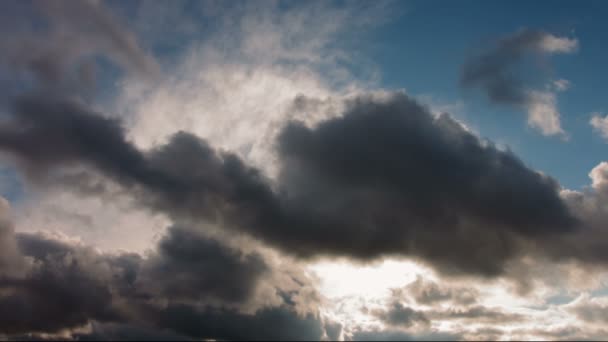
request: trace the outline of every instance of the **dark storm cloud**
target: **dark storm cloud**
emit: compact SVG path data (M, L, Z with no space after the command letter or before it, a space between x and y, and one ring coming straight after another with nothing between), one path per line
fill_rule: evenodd
M75 249L61 242L43 239L43 237L31 235L17 235L20 249L24 256L33 258L34 263L24 277L0 277L0 288L3 295L0 298L0 331L6 334L14 334L30 332L56 332L62 329L82 325L93 319L111 321L121 319L121 315L112 304L112 294L109 286L97 273L101 264L108 265L106 260L90 259L89 251Z
M61 186L71 185L90 195L106 195L105 181L110 178L152 210L162 210L174 217L210 218L215 215L232 216L236 210L245 214L246 207L255 216L260 208L251 204L265 193L274 204L272 193L255 170L249 168L234 156L217 153L203 141L186 133L176 135L170 143L153 151L140 151L129 142L120 123L96 113L85 101L89 93L82 93L95 84L99 57L106 57L127 71L146 76L158 74L158 66L140 47L135 39L99 1L57 1L52 3L3 2L0 22L0 97L3 115L0 131L0 147L19 161L29 176L43 182L61 181ZM14 234L2 201L0 211L0 339L51 339L91 323L92 332L73 331L71 337L81 340L98 339L181 339L196 338L225 339L318 339L323 335L323 324L318 315L302 313L316 310L314 301L300 304L303 289L312 298L314 291L305 276L292 279L294 284L282 284L283 278L297 275L293 269L279 276L261 254L243 252L181 226L170 227L157 246L144 257L133 254L104 255L86 246L75 245L42 235ZM81 171L66 177L62 172L73 167ZM105 175L103 182L96 182L97 174ZM266 293L256 292L262 282Z
M323 122L313 129L293 122L284 129L279 139L280 156L283 164L280 181L288 206L298 213L298 218L292 226L304 223L307 229L298 229L291 249L306 254L316 250L321 253L336 254L340 251L359 257L371 257L383 254L411 254L452 271L476 272L489 275L501 273L503 263L518 252L514 237L532 238L570 231L576 222L558 195L558 184L552 179L529 169L512 152L499 150L490 143L479 139L445 114L435 118L423 107L405 95L397 93L382 101L363 96L349 103L343 116ZM316 244L306 243L315 235L319 235Z
M87 162L116 178L124 184L129 185L135 182L150 186L154 183L171 182L149 168L140 152L127 141L122 127L114 120L103 117L91 111L83 104L76 101L55 98L41 94L23 95L15 101L11 114L13 121L0 128L0 147L23 157L25 161L32 161L34 167L52 166L61 163Z
M299 315L289 306L263 309L253 314L240 313L232 309L215 309L199 304L207 296L220 299L229 303L244 302L250 295L265 267L262 260L253 261L212 241L205 241L197 235L186 236L184 230L171 228L169 235L160 243L158 255L150 260L133 255L106 256L37 235L22 234L18 236L22 252L36 261L35 269L26 278L2 279L0 287L5 295L1 296L0 331L10 336L28 333L51 333L80 326L92 320L107 323L97 325L92 333L75 333L78 339L97 339L105 336L123 339L135 336L149 336L145 339L172 336L221 339L319 339L323 331L320 319L311 315ZM183 304L162 305L164 301Z
M385 255L408 255L420 258L448 272L493 275L502 273L505 262L519 254L517 239L534 239L572 231L576 222L558 195L558 184L552 179L529 169L511 152L499 150L490 143L477 138L448 116L433 117L428 110L403 94L396 93L383 100L363 95L348 103L343 116L325 121L312 130L296 122L288 124L279 136L278 144L281 167L278 183L274 189L259 171L248 166L235 155L216 151L203 140L184 132L174 135L167 144L150 151L140 151L127 140L119 122L105 118L76 103L37 95L24 96L16 103L12 120L0 126L0 147L18 157L34 171L83 164L92 167L131 190L144 206L170 214L176 220L186 217L221 224L226 228L244 231L289 253L305 258L321 255L348 256L361 259L369 259Z
M490 101L499 104L518 105L526 105L531 101L528 84L522 75L527 74L517 69L527 56L542 58L543 55L558 52L569 52L576 48L576 43L565 38L558 38L544 31L524 29L501 39L492 47L468 59L464 64L460 82L465 87L483 89Z
M92 325L92 331L87 333L75 333L73 336L74 340L81 341L169 341L193 341L194 339L186 336L174 333L169 330L156 329L152 327L142 325L134 324L108 323L102 323L94 322ZM18 337L14 340L23 340ZM32 340L38 340L41 338L35 338Z
M141 151L130 142L118 121L101 116L62 88L60 78L70 74L65 68L54 68L55 62L64 60L63 51L56 54L43 49L42 60L49 60L59 78L39 75L41 83L54 86L23 93L13 99L9 118L0 124L0 148L16 156L32 175L42 178L56 176L52 171L73 166L89 167L120 184L146 207L168 213L176 223L186 219L220 224L227 228L242 231L296 256L307 258L325 255L370 259L386 255L412 255L451 273L473 273L491 276L503 273L505 263L520 253L517 241L570 230L575 222L558 196L556 182L529 169L513 154L499 150L469 133L447 115L435 118L423 107L405 95L396 93L383 100L363 95L348 103L342 117L329 120L312 129L298 123L288 123L277 140L280 166L279 184L272 184L257 170L250 167L235 155L216 151L203 140L184 132L174 135L167 144L150 151ZM145 57L130 34L122 34L119 24L97 4L88 2L71 6L66 1L42 6L41 10L58 31L73 32L82 28L101 48L95 52L112 56L119 54L136 66L146 67ZM16 39L7 51L16 53L27 48ZM506 45L525 45L538 38L520 38ZM82 47L75 43L76 55L83 55ZM95 190L84 183L79 189ZM295 104L307 102L304 97Z
M227 248L217 241L206 239L184 229L172 228L158 245L158 255L149 260L144 270L146 278L138 280L165 297L177 301L219 300L231 303L238 303L243 302L252 297L257 282L263 277L269 275L270 270L261 256L257 254L243 255L240 251Z
M238 312L238 307L254 297L254 290L270 270L263 258L256 254L245 254L227 247L184 228L171 227L150 256L143 258L135 254L102 255L88 247L71 244L38 234L3 234L0 244L11 238L17 241L20 256L31 261L23 275L2 275L0 279L0 332L9 337L19 338L36 337L43 333L51 334L93 323L94 330L89 333L76 332L73 336L78 339L118 338L122 339L138 336L149 338L169 337L227 339L244 339L248 337L256 339L319 339L323 332L321 319L312 314L297 314L294 305L287 302L249 314ZM224 304L235 308L222 309Z
M323 333L323 327L321 321L316 317L310 314L301 316L291 310L282 307L277 308L263 309L252 315L241 314L233 312L211 310L199 311L191 306L170 306L161 313L158 325L199 338L213 338L223 340L320 340Z
M504 273L506 263L529 251L520 246L520 240L543 243L545 237L572 232L576 222L560 198L556 182L527 168L516 156L472 135L446 114L437 118L405 94L395 93L382 99L364 94L347 103L345 112L312 128L291 121L277 139L280 176L275 184L234 154L218 151L193 134L178 132L164 145L143 152L132 143L118 120L106 118L77 97L79 87L94 83L96 66L89 57L105 56L131 72L155 73L155 64L100 3L63 1L36 5L51 30L41 37L33 33L27 24L18 36L0 36L0 64L19 75L10 89L10 112L0 122L0 149L16 158L37 181L53 182L57 172L74 166L104 176L130 193L140 206L167 214L175 222L213 223L234 232L244 233L296 257L341 256L367 260L388 255L413 256L447 273L495 276ZM0 332L10 336L36 336L93 324L91 333L73 333L79 339L176 338L244 340L313 340L341 334L338 325L325 324L316 313L300 313L296 291L271 284L279 300L248 314L249 302L257 298L259 285L277 272L260 253L246 253L209 238L188 227L173 225L146 258L131 254L103 255L88 247L71 244L40 235L14 234L11 226L0 222ZM428 324L427 315L397 303L378 316L393 325ZM354 339L453 339L459 336L434 333L423 336L391 331L356 331ZM102 183L92 183L86 172L63 181L94 197L106 191ZM455 293L430 290L420 301L459 301ZM485 312L470 310L444 313L463 319ZM22 87L22 74L33 77L34 87ZM302 288L310 285L293 280Z

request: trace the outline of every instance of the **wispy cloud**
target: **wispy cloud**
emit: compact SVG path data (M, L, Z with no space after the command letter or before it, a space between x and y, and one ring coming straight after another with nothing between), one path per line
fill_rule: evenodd
M556 135L567 137L566 132L562 129L554 91L548 90L540 90L526 84L525 77L517 68L529 55L543 57L555 54L575 53L580 45L576 38L560 37L541 31L524 29L499 40L492 46L467 60L462 70L461 83L464 87L481 89L492 103L515 106L526 110L528 114L528 124L532 127L539 130L543 135ZM541 76L542 82L546 84L545 88L553 88L557 91L564 91L569 87L569 81L562 79L553 81L547 80L545 76Z

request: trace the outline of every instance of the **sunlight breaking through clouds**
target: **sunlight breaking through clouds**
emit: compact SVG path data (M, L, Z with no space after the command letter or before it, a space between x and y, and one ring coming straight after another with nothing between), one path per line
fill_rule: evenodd
M481 25L474 12L444 4L448 17L439 8L429 12L421 2L171 1L56 1L49 3L7 0L0 7L0 339L149 340L384 340L605 339L608 289L608 165L600 154L586 160L580 152L600 149L590 136L608 137L608 118L597 110L580 125L572 112L589 113L600 107L592 84L602 68L594 64L592 77L581 64L590 60L586 51L601 52L585 30L550 30L571 23L539 26L525 15L515 21L506 10L491 11L479 4L492 23L503 14L509 23L499 26ZM586 185L580 188L568 187L563 174L577 173ZM480 90L486 101L460 94L462 88ZM518 13L540 14L531 6L519 4ZM559 148L559 161L546 156ZM474 29L467 34L460 19Z

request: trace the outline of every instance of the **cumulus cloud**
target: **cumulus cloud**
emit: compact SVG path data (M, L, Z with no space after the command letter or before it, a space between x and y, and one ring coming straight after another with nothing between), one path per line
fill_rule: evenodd
M533 91L529 92L530 102L528 109L528 124L532 127L540 130L542 134L546 135L565 134L565 133L561 127L558 110L557 110L555 94L548 92L542 92Z
M102 336L124 339L133 336L167 336L191 338L231 339L260 338L283 339L319 339L324 333L324 325L318 311L318 296L309 277L288 261L277 262L270 255L248 249L244 250L184 225L171 225L144 256L127 252L103 253L92 247L46 234L15 232L3 199L0 228L0 299L2 303L0 331L2 338L98 338ZM2 66L11 72L6 113L2 143L35 185L56 190L61 187L76 194L104 199L130 191L138 206L154 213L165 213L171 210L158 210L172 201L166 196L171 192L180 193L182 185L173 182L184 164L173 169L171 153L176 151L203 155L196 171L187 176L192 180L205 178L211 195L215 180L236 171L235 178L247 171L236 157L226 162L226 174L222 171L224 159L204 142L186 134L175 136L175 144L144 153L133 146L119 121L100 114L81 90L95 83L94 71L98 57L106 57L125 70L141 75L157 75L158 66L110 11L98 2L67 3L63 1L51 4L4 4L9 10L28 12L24 17L47 21L49 29L34 33L29 23L16 27L23 30L2 32ZM45 134L53 135L56 145L43 148ZM205 174L206 164L212 167L216 162L217 176ZM92 219L86 215L79 215L80 225L87 226ZM24 128L24 135L10 133L11 126ZM148 191L158 186L163 189L159 198ZM225 199L212 196L207 199L217 204ZM84 145L77 147L71 144L81 138ZM111 157L118 150L123 150L118 158ZM231 180L221 192L233 186ZM247 191L246 183L239 191ZM144 198L151 194L150 203Z
M249 166L234 154L216 151L204 141L188 133L177 133L167 144L148 151L140 151L128 141L120 124L72 103L37 97L24 98L18 105L13 121L6 124L0 146L36 168L59 168L72 164L90 166L130 190L143 205L166 213L175 219L189 217L222 224L226 228L241 230L286 252L302 257L321 255L345 255L365 259L389 254L412 255L454 272L475 272L490 275L502 274L505 262L519 254L517 239L571 231L576 221L557 194L557 182L529 169L513 153L501 151L473 135L447 115L436 118L425 108L404 94L387 94L384 99L365 96L353 98L341 117L322 122L314 129L297 122L288 123L278 137L280 170L277 184L273 184L258 170ZM448 235L452 246L437 254L438 234ZM373 165L384 165L381 176ZM469 239L473 231L480 241ZM450 172L443 172L444 165L450 165ZM485 249L471 248L473 243Z
M241 251L228 249L217 241L207 239L187 230L178 228L171 228L163 239L159 242L157 254L151 257L143 270L146 276L139 279L143 286L153 288L154 292L171 299L174 303L185 302L211 302L215 301L231 303L242 303L255 294L253 285L258 283L261 278L269 275L270 269L261 255L257 254L244 255ZM173 276L167 278L168 273Z
M608 194L608 162L601 162L590 171L589 176L591 180L591 185L594 190L599 194Z
M547 55L573 53L578 49L578 40L574 38L559 37L543 31L524 29L499 40L495 45L468 59L464 64L461 77L461 85L467 88L480 88L492 103L515 106L526 110L528 114L528 124L532 127L537 129L544 135L557 135L566 136L560 122L560 114L557 108L554 91L541 89L554 87L556 91L563 91L568 88L569 82L563 79L548 82L545 75L538 76L542 84L540 89L525 83L535 81L526 79L525 75L529 74L524 67L528 57L540 58L541 63L546 63L544 59Z
M263 256L256 254L245 254L183 228L171 227L151 255L144 257L130 253L103 254L88 246L76 244L43 234L14 233L2 235L1 244L16 241L17 246L15 260L23 261L23 274L11 275L5 271L18 263L9 264L3 256L0 283L0 299L2 303L0 331L9 336L40 333L55 334L73 330L75 337L82 333L77 329L93 322L104 323L87 334L129 337L129 330L141 328L167 330L185 336L202 338L243 339L250 335L278 339L310 338L319 339L323 332L322 323L317 313L305 310L300 312L294 300L307 278L299 277L299 286L295 288L275 284L275 291L285 298L275 304L248 308L252 300L262 295L257 289L270 279L273 270ZM133 328L115 330L116 325L133 324ZM273 322L281 322L281 329L273 328ZM198 320L208 322L204 328ZM241 335L235 335L232 331L241 331Z
M342 117L328 120L311 129L297 123L287 126L280 137L280 151L284 164L282 179L288 195L312 213L307 216L333 217L346 227L343 236L350 235L349 244L359 241L353 233L358 226L365 234L357 253L375 255L374 248L382 246L382 253L401 253L405 251L433 260L434 265L442 265L444 256L452 271L468 265L482 272L485 261L492 260L492 266L484 270L491 274L501 262L516 254L517 248L510 231L525 235L547 232L567 231L574 222L564 205L556 196L556 182L529 169L511 153L498 150L493 145L474 136L447 115L433 118L426 109L402 94L394 94L385 101L372 99L364 96L353 101ZM543 215L543 210L525 202L523 193L534 187L533 196L543 194L544 199L537 198L534 203L554 203L555 207ZM472 242L471 236L479 236L485 242L478 245L490 246L490 241L501 241L500 245L484 250L468 248L464 237L459 237L460 232L468 236L466 241ZM447 234L450 248L438 248L438 241L424 234ZM478 260L478 265L456 262L460 257ZM395 227L376 236L372 227ZM511 206L514 202L505 199L520 195L522 199L515 207ZM482 253L485 257L464 256L469 253ZM485 228L477 235L477 224ZM448 256L437 250L455 252ZM434 245L433 249L424 247L427 242ZM320 197L327 205L318 206ZM336 249L340 247L340 239L336 238ZM448 172L442 165L451 165ZM389 218L387 222L375 221ZM391 212L393 205L398 212ZM518 222L509 222L517 217ZM502 172L514 172L509 175Z

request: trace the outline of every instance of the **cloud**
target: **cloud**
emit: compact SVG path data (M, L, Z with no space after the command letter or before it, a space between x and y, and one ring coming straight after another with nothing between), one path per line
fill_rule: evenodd
M68 31L70 35L66 38L77 39L70 42L71 47L76 42L83 45L83 50L95 48L107 52L111 58L128 70L135 71L143 75L153 76L159 72L157 62L142 49L133 33L126 29L116 16L99 2L90 0L74 3L64 0L42 5L42 9L64 35Z
M556 91L565 91L569 89L571 85L569 81L565 79L559 79L554 81L553 80L553 85Z
M26 79L30 75L39 81L39 85L55 91L69 90L75 93L82 93L83 89L95 88L98 66L94 59L98 56L105 56L127 70L146 77L158 75L159 67L156 61L140 47L133 34L124 27L114 15L99 2L86 0L75 3L61 0L50 3L29 3L25 5L18 5L13 2L7 3L3 16L17 15L23 19L21 24L3 29L0 35L0 45L3 51L0 55L0 62L8 66L9 72L17 78ZM38 27L42 24L47 25L48 30L42 32Z
M576 300L569 309L582 321L602 325L606 323L608 315L608 304L604 298L589 298L589 296L585 296Z
M206 142L186 133L176 134L169 144L146 150L135 148L121 123L99 113L85 89L94 88L100 57L109 59L123 69L139 76L158 73L158 65L100 2L85 2L73 5L66 2L20 7L11 13L24 9L32 22L2 34L1 72L8 71L7 120L1 144L17 161L38 190L58 189L99 199L130 193L139 207L155 214L169 215L175 222L145 256L120 252L105 254L89 247L38 234L13 233L12 224L0 224L0 297L4 310L0 310L2 339L26 336L85 339L106 336L160 335L218 339L318 339L325 334L323 321L318 312L319 296L307 275L290 259L275 260L267 251L253 246L238 246L239 242L211 238L201 230L202 222L193 228L181 223L192 218L212 218L215 210L230 211L231 197L243 202L242 210L248 203L248 191L267 190L257 171L249 168L235 155L214 150ZM190 152L198 165L185 178L181 178L188 161L172 163ZM87 215L74 214L84 227L103 214L103 205L100 212ZM195 203L204 198L210 203L202 205L209 211L193 214L202 208ZM47 30L35 31L36 20L45 21ZM23 134L12 134L10 126L24 128ZM189 202L185 212L174 210L182 205L179 201ZM194 192L184 191L189 187L200 181ZM53 139L55 146L43 146ZM244 32L252 33L250 25Z
M386 324L392 326L410 327L416 324L428 325L429 321L424 313L409 308L398 302L394 302L385 310L377 310L372 313Z
M592 116L589 122L590 124L597 133L599 133L601 137L608 140L608 116L604 117L603 118L601 113L595 112L596 113L592 113Z
M203 140L184 132L174 135L167 144L148 151L140 151L126 139L124 130L116 120L105 118L75 103L35 96L22 98L17 104L13 120L0 128L3 132L0 145L36 170L60 168L76 164L94 168L133 193L141 205L166 213L175 220L194 218L245 232L288 253L303 257L330 255L368 259L390 254L415 256L440 268L457 273L501 274L506 262L519 254L517 239L570 232L577 222L557 194L558 185L554 180L529 169L513 153L501 151L470 133L446 114L436 118L404 93L393 93L382 99L366 94L348 101L342 116L321 123L313 130L297 122L287 124L278 137L280 170L277 184L273 184L258 170L249 166L234 154L216 151ZM436 248L449 240L451 248ZM382 171L373 165L383 165Z
M580 221L598 228L604 214L589 210L588 203L599 203L599 193L561 196L556 181L527 167L514 155L475 135L448 115L436 115L402 92L364 93L340 65L348 62L333 43L354 24L368 27L350 11L316 3L278 10L273 4L216 5L205 3L206 20L215 17L229 30L187 50L172 75L161 75L158 83L143 86L132 77L124 80L124 102L114 114L101 111L113 105L92 103L79 89L95 83L98 57L109 59L123 69L138 75L158 72L158 66L120 21L98 1L70 6L65 2L35 6L51 29L39 38L26 23L23 33L1 41L11 53L2 56L2 65L14 72L7 115L0 125L0 149L16 162L53 210L29 221L20 219L16 228L3 210L0 216L0 324L1 338L148 339L316 339L325 338L460 339L459 326L444 332L437 323L490 324L498 320L517 321L517 315L483 303L474 291L444 283L417 281L404 288L406 304L393 300L373 317L391 326L384 330L335 321L322 314L323 297L316 291L316 281L300 268L301 264L324 257L369 261L390 256L411 257L447 275L523 277L512 270L526 266L521 258L591 260L605 260L598 235L580 227ZM103 252L90 245L58 235L22 231L55 228L65 232L67 220L81 232L90 228L115 239L138 238L141 231L161 225L159 242L143 235L137 245L146 253ZM557 130L555 92L568 85L560 80L538 93L537 126ZM576 41L550 36L536 43L543 54L572 52ZM206 21L176 23L176 31L201 33ZM137 29L162 32L176 21L167 19L163 25L147 22ZM125 215L134 219L118 222L107 217ZM127 243L113 244L110 237L103 246L131 246ZM594 248L584 249L591 240L598 241ZM370 12L368 6L356 7L355 11ZM178 5L178 19L187 6ZM322 78L319 70L333 70ZM124 108L128 116L117 119Z
M571 53L577 50L579 45L578 40L570 38L561 37L557 37L553 35L544 33L540 39L540 45L541 50L550 53ZM539 39L537 38L532 40Z
M104 267L110 267L109 260L97 259L92 255L92 251L84 249L73 249L59 241L50 241L34 236L17 236L22 257L31 257L33 262L25 275L14 277L3 277L0 281L2 309L0 313L0 330L5 334L15 334L38 331L51 333L85 324L91 319L106 320L110 321L119 319L121 315L112 304L112 295L109 284L112 278L104 278Z
M90 331L78 332L73 333L71 337L75 340L82 341L120 340L127 341L133 341L137 340L146 341L191 341L195 339L186 336L174 333L166 329L158 329L144 325L132 324L110 323L105 323L93 322L90 327ZM30 338L37 340L45 340L40 336L35 335ZM24 340L20 335L15 340Z
M473 321L477 323L482 322L488 322L494 324L504 324L509 322L520 321L524 319L523 315L511 313L506 313L498 309L489 308L483 306L477 305L463 309L458 309L452 308L445 311L436 311L427 313L428 317L431 319L456 320L461 319Z
M608 331L601 329L595 329L588 327L583 328L574 326L563 325L559 326L546 329L542 329L540 328L523 330L514 336L534 336L539 339L556 340L587 340L591 341L604 339Z
M1 197L0 198L0 277L9 277L19 275L24 267L25 263L20 254L18 249L17 242L14 236L13 226L10 217L10 206L7 200Z
M412 297L416 303L422 305L435 305L435 304L448 302L459 305L467 305L476 303L479 294L476 290L472 288L452 286L445 284L439 284L431 280L426 279L420 276L417 276L416 280L405 286L405 287L392 290L393 296L398 297Z
M510 325L525 323L524 317L511 307L507 307L487 305L488 299L488 292L481 293L479 289L487 290L487 285L475 284L461 287L448 279L441 280L441 285L431 280L418 276L415 280L403 288L393 289L385 304L378 308L367 309L365 313L377 318L389 330L398 328L410 333L418 334L431 331L438 327L450 327L449 331L469 336L480 335L479 327L488 328L499 324Z
M594 190L599 194L608 194L608 162L601 162L590 171L589 176L592 182L591 185Z
M228 249L217 241L207 239L187 230L174 227L169 229L158 245L157 254L149 258L141 273L146 275L138 280L142 285L163 296L169 298L174 302L212 302L217 301L231 303L243 303L249 298L255 295L255 286L261 278L269 276L270 270L262 256L258 254L244 255L241 251Z
M557 111L555 94L548 92L543 92L531 91L529 94L530 101L528 109L528 125L537 129L544 135L553 135L560 134L564 135L565 133L561 127L558 109Z
M323 333L323 327L321 321L311 314L301 317L291 310L283 308L275 308L260 310L254 316L222 311L199 311L187 306L170 306L162 312L159 318L159 325L200 338L212 338L225 340L320 340Z
M544 58L549 55L571 53L578 50L578 40L573 38L559 37L543 31L524 29L500 39L495 45L468 59L464 64L461 77L461 85L467 88L480 88L492 103L514 106L525 109L528 114L528 124L532 127L538 129L544 135L565 135L560 122L560 114L556 106L555 94L551 91L542 91L528 85L525 75L531 73L523 67L528 57L538 57L541 63L546 63ZM569 84L567 80L561 79L554 81L547 81L545 76L535 76L540 78L540 82L559 91L566 90Z
M0 244L17 241L17 255L13 264L2 263L0 271L0 331L9 337L25 334L61 334L77 338L96 336L117 336L121 338L144 333L161 336L177 335L204 338L227 339L260 338L285 339L319 339L324 330L321 319L315 311L300 310L297 297L306 285L306 277L298 277L299 284L295 287L273 282L279 279L271 274L278 270L270 266L265 257L257 254L247 254L204 237L200 234L184 228L171 227L155 249L146 257L131 253L103 254L90 247L61 240L50 235L21 233L1 235ZM251 301L259 301L264 294L257 290L267 282L285 299L275 303L267 302L250 309ZM4 272L12 266L16 266L20 260L25 262L23 274L14 275ZM84 327L92 323L94 328L92 332L83 332Z
M144 161L138 151L126 141L123 130L118 123L92 112L82 103L75 101L51 96L31 94L23 96L15 101L13 114L15 119L13 123L3 127L2 137L0 143L4 148L20 155L26 155L39 166L50 164L64 163L68 164L87 159L90 163L108 173L121 177L123 182L129 182L134 174L143 182L163 182L163 180L155 180L151 170L144 170ZM21 132L13 131L19 127L26 128ZM46 144L53 140L53 146ZM126 173L122 172L125 167Z
M601 270L606 259L605 244L608 234L605 228L608 221L608 210L606 205L608 200L608 166L607 162L601 162L590 171L591 186L581 191L563 190L561 196L567 204L571 212L578 217L583 228L576 233L568 237L547 237L547 242L544 246L546 252L554 260L565 262L579 261L585 264L590 269Z
M328 239L328 229L321 229L328 245L332 241L334 250L356 245L354 249L361 256L385 253L411 253L436 265L444 265L453 270L470 267L478 272L490 274L501 272L502 262L517 254L515 241L509 240L517 235L553 234L574 224L566 207L557 196L557 183L529 169L513 154L496 149L493 145L474 136L447 115L435 118L423 107L403 94L393 94L384 101L363 96L352 101L341 117L328 120L311 129L296 123L287 126L280 137L279 146L283 165L281 181L291 201L306 209L308 220L317 217L334 220L335 239ZM553 208L546 211L536 205L542 202ZM440 236L451 244L444 246L435 237ZM321 226L322 222L310 222L309 226ZM474 257L467 253L482 253L483 257ZM514 207L513 196L521 198ZM482 250L467 245L486 246ZM472 236L478 237L484 242L471 240ZM341 240L341 236L349 236L349 240ZM532 201L531 196L543 196ZM302 244L306 237L297 239Z
M120 84L120 93L116 102L109 104L128 117L126 123L129 137L138 147L147 148L166 142L169 137L180 131L187 131L204 138L216 148L230 150L272 177L276 168L273 147L276 135L283 123L294 116L311 122L322 118L321 112L296 113L292 108L293 98L299 95L322 98L349 93L364 88L376 80L375 66L359 54L355 56L348 52L363 47L368 43L360 38L398 12L389 2L379 1L374 2L354 1L346 3L316 2L289 2L232 3L193 1L181 2L168 6L145 0L140 5L135 27L143 39L172 45L187 41L167 66L166 71L158 81L144 85L135 77L128 77ZM159 49L159 55L165 55L169 49Z
M452 333L437 331L424 334L411 334L402 330L392 329L383 330L377 329L373 329L365 330L361 329L353 332L353 341L452 341L461 339L461 336L455 333Z

